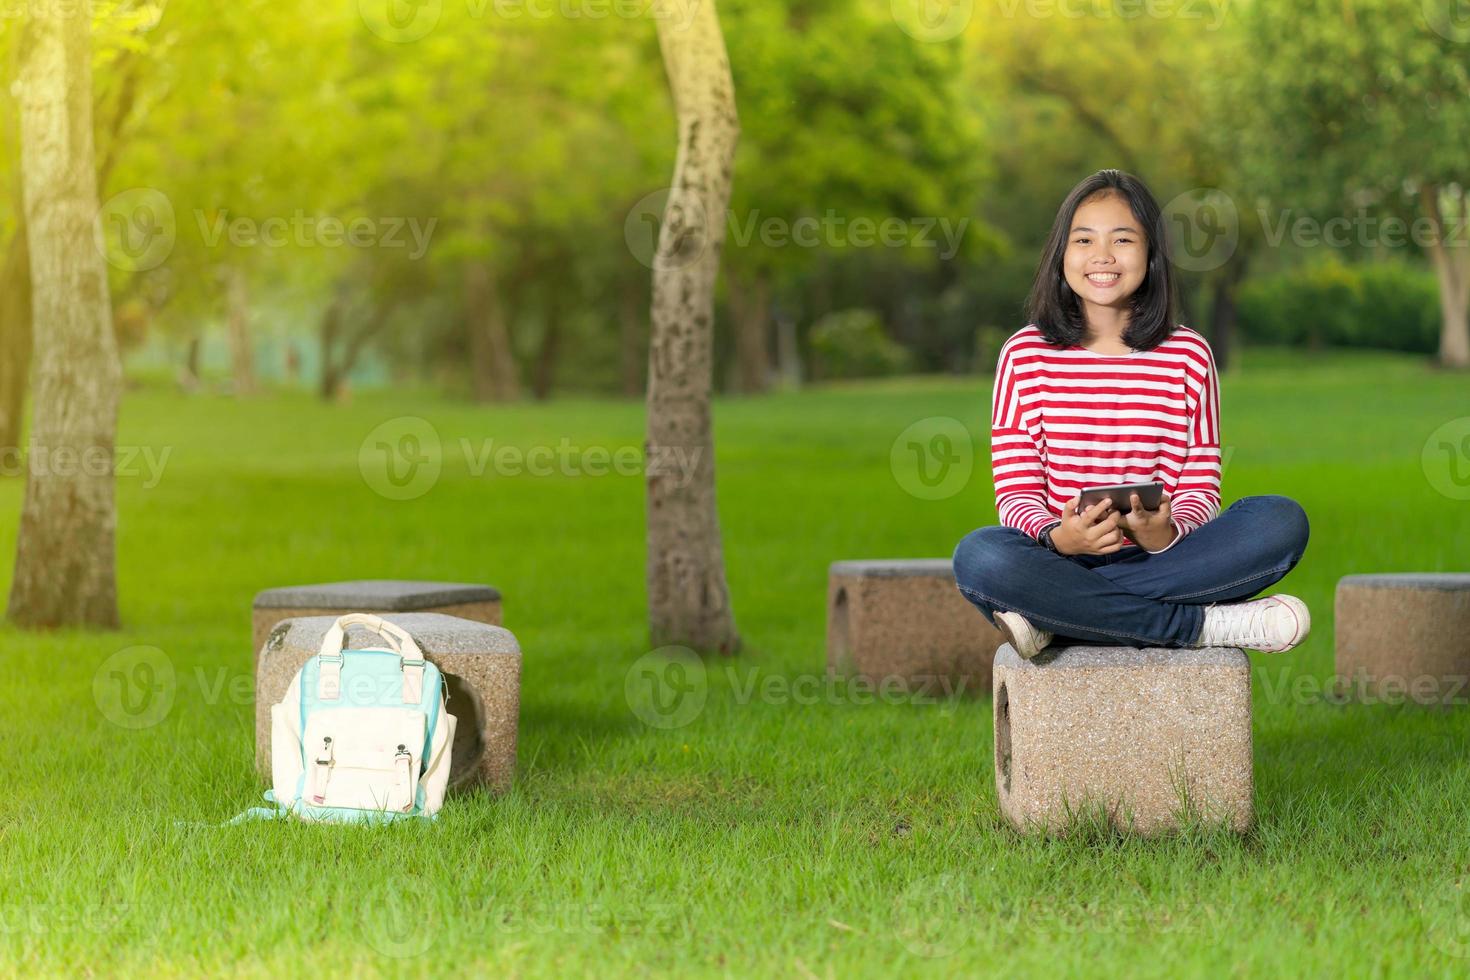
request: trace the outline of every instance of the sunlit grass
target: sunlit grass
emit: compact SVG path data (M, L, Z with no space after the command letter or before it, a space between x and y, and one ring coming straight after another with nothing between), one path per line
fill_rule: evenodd
M758 681L822 674L826 567L832 559L947 555L964 532L995 520L985 448L989 379L914 379L719 402L716 410L719 498L733 602L748 652L710 665L708 703L687 727L660 731L640 723L623 696L627 668L645 652L641 477L475 474L459 443L634 448L643 440L642 403L577 401L481 408L418 392L359 392L350 407L285 393L242 403L144 388L126 400L119 443L170 452L160 480L119 479L119 579L125 628L118 633L0 631L0 741L7 763L0 812L0 967L6 973L304 974L759 972L769 974L1178 973L1453 974L1469 965L1470 715L1386 705L1346 707L1292 692L1291 678L1332 674L1332 594L1340 575L1371 570L1465 570L1470 563L1470 506L1435 492L1420 465L1424 442L1437 426L1470 411L1466 377L1433 372L1415 358L1354 354L1296 360L1254 351L1224 382L1225 499L1280 492L1300 500L1313 522L1308 554L1280 587L1308 600L1314 635L1287 657L1254 656L1258 827L1245 839L1199 829L1148 843L1083 823L1065 840L1019 838L1000 823L992 782L990 700L905 704L759 695ZM252 704L230 693L251 670L249 600L267 586L365 576L488 582L504 590L506 621L526 650L518 782L506 798L453 797L437 825L362 829L279 824L214 825L260 800L252 760ZM908 496L889 471L889 447L903 427L926 416L956 416L976 434L975 472L963 493L937 502ZM423 497L399 502L373 494L358 467L363 440L380 422L408 414L430 421L442 445L443 475ZM138 643L160 648L175 670L174 703L161 724L133 731L109 722L94 703L93 677L109 655ZM21 482L0 480L0 584L8 588Z

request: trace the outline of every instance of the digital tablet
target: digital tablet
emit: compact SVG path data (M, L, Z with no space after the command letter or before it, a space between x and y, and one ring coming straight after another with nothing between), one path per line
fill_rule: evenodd
M1131 511L1130 495L1137 492L1144 508L1148 510L1157 510L1161 505L1164 486L1160 481L1151 483L1126 484L1092 487L1083 489L1077 511L1080 512L1106 498L1111 498L1116 511L1126 514Z

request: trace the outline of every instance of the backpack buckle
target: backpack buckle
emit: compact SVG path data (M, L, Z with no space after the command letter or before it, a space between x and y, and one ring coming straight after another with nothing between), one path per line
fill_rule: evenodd
M412 755L404 744L399 744L394 759L394 763L399 775L401 789L406 801L402 808L403 812L411 811L416 802L413 790L414 786L412 767Z
M421 658L403 658L402 663L403 678L402 689L402 699L407 704L419 704L422 700L422 690L425 661Z
M328 736L323 736L320 748L312 769L309 791L310 797L313 803L319 805L324 804L326 784L330 775L330 769L333 761L332 738Z
M337 700L340 696L341 672L344 658L340 652L335 654L318 654L319 670L317 690L317 696L319 700Z

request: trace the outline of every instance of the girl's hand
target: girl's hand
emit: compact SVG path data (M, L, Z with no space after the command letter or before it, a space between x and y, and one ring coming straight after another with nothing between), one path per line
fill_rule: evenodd
M1108 554L1120 550L1123 545L1123 538L1119 530L1121 515L1112 509L1112 501L1106 497L1079 514L1076 509L1080 502L1080 495L1064 504L1061 522L1052 532L1052 540L1061 554Z
M1163 495L1159 509L1150 511L1143 508L1139 495L1133 492L1130 497L1130 513L1119 516L1119 531L1148 552L1161 550L1173 542L1178 532L1172 521L1170 497L1167 493Z

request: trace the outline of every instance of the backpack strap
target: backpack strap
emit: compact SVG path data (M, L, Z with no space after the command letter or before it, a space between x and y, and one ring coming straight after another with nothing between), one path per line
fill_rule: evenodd
M403 701L412 705L422 701L422 685L425 660L421 649L406 630L378 616L368 613L351 613L339 617L325 635L318 654L321 668L318 683L318 697L322 700L336 700L340 694L340 676L343 649L348 627L356 625L372 630L387 641L392 650L400 656L403 670Z

